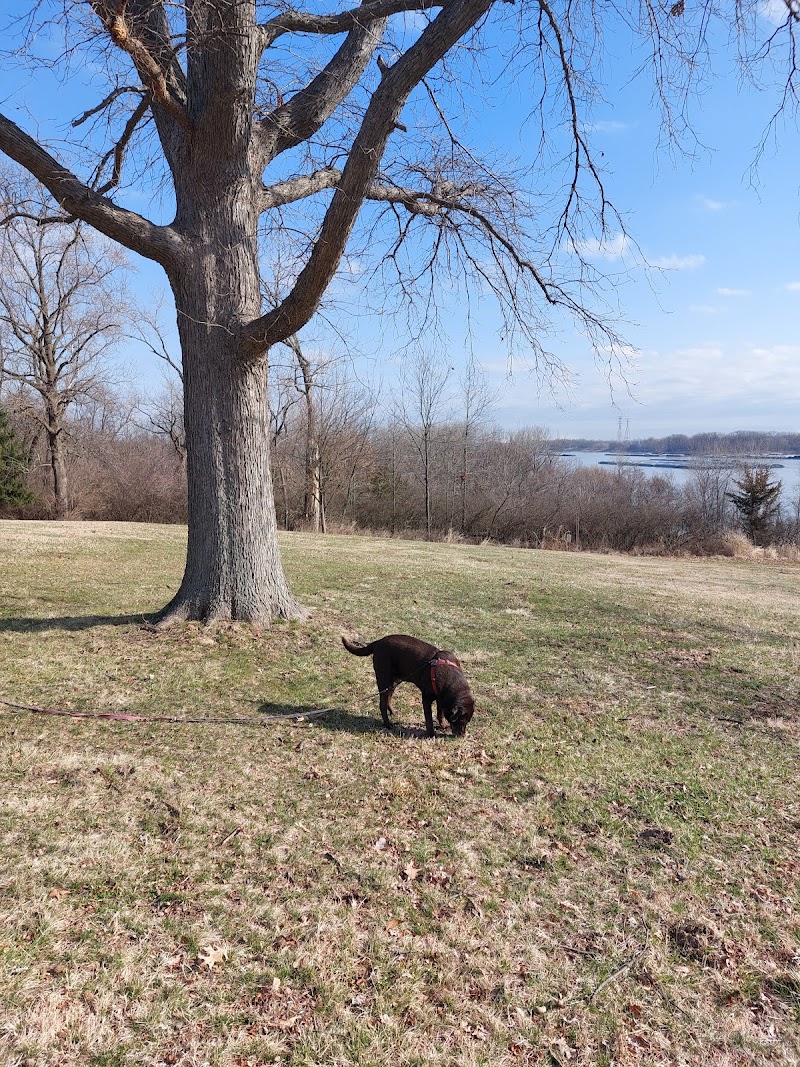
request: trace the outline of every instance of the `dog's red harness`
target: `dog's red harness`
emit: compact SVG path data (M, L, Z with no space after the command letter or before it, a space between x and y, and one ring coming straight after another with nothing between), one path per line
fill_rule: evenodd
M446 664L460 669L458 664L448 659L437 657L431 660L431 685L435 696L439 696L439 690L436 679L435 669L438 664Z

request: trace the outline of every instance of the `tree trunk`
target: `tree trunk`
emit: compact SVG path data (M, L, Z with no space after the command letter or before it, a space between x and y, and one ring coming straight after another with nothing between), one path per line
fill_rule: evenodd
M316 533L327 533L322 480L322 470L321 457L318 443L316 437L310 449L310 460L309 467L312 529Z
M392 479L391 484L391 533L393 536L396 532L397 520L397 481L396 458L396 436L393 428L391 439L391 475Z
M195 268L173 280L183 361L188 494L188 540L186 566L181 588L162 614L162 625L186 619L230 619L269 625L273 618L300 618L303 612L290 593L279 554L274 496L270 468L267 357L244 359L237 331L238 323L257 314L260 306L255 226L247 226L247 191L230 192L230 185L224 196L215 193L215 204L203 203L197 223L203 238Z
M53 481L54 501L54 518L59 519L65 519L69 513L68 481L60 431L48 431L48 444Z
M426 534L426 540L431 541L432 525L430 479L430 450L427 427L424 431L423 457L424 477L424 495Z
M306 395L307 405L307 429L305 475L305 503L306 521L310 521L313 532L324 532L324 521L322 499L321 474L321 457L316 425L316 416L313 398L309 388Z
M180 590L166 610L165 619L234 619L267 624L275 617L294 618L301 613L290 592L281 563L277 540L277 527L270 470L266 360L245 362L230 352L231 342L220 332L181 316L181 330L185 362L185 413L188 448L188 507L189 529L186 568Z
M289 342L295 354L302 377L306 411L305 475L304 494L304 517L315 533L324 531L324 520L322 516L321 491L321 459L318 436L316 402L313 371L309 361L304 355L299 341L295 335Z
M460 531L463 536L466 531L466 513L467 485L469 469L469 427L466 423L464 431L462 443L462 462L460 476Z

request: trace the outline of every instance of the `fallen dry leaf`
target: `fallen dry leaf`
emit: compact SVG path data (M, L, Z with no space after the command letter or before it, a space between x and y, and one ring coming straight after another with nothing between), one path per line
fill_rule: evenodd
M413 881L420 877L421 871L415 864L414 860L410 859L403 869L403 876L408 881Z
M202 965L206 967L210 970L226 960L228 958L229 950L227 946L223 945L209 945L204 948L199 958Z

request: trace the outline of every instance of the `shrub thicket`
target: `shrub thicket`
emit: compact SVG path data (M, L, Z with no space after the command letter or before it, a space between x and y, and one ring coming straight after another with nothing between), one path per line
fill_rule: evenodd
M0 508L4 513L32 502L34 498L27 481L30 464L30 454L18 437L9 417L5 411L0 410Z
M672 553L730 554L746 504L753 509L744 531L759 546L797 544L800 531L800 500L786 501L764 466L765 480L730 459L699 460L685 484L626 465L583 467L561 456L555 443L540 428L510 431L453 421L432 426L427 473L407 427L400 420L377 425L366 402L343 404L339 393L336 407L317 412L318 485L329 531L373 531L414 538L434 537L477 542L488 540L528 547ZM71 516L79 518L176 523L186 521L185 454L173 436L137 426L133 415L110 401L106 409L83 411L69 424L68 453ZM304 411L300 406L286 410L275 428L272 453L278 523L286 530L308 528L308 443ZM18 454L31 457L25 487L36 498L23 509L31 518L53 515L53 497L46 455L34 427L21 425L29 447Z

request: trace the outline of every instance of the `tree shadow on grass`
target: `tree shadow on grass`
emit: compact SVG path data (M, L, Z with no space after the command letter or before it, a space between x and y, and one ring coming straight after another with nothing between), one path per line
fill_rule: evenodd
M390 733L385 730L380 719L376 719L367 714L357 715L340 708L332 707L320 714L321 709L313 706L285 704L266 702L259 706L258 710L261 714L272 717L279 721L282 717L288 722L302 722L307 715L307 721L319 728L337 732L347 732L355 735L380 734L407 739L428 739L424 728L399 725L394 725Z
M115 616L101 615L47 617L12 617L0 618L0 632L40 633L52 630L81 631L103 626L132 625L138 626L153 625L159 618L158 613L146 614L141 613L134 615L121 615Z

